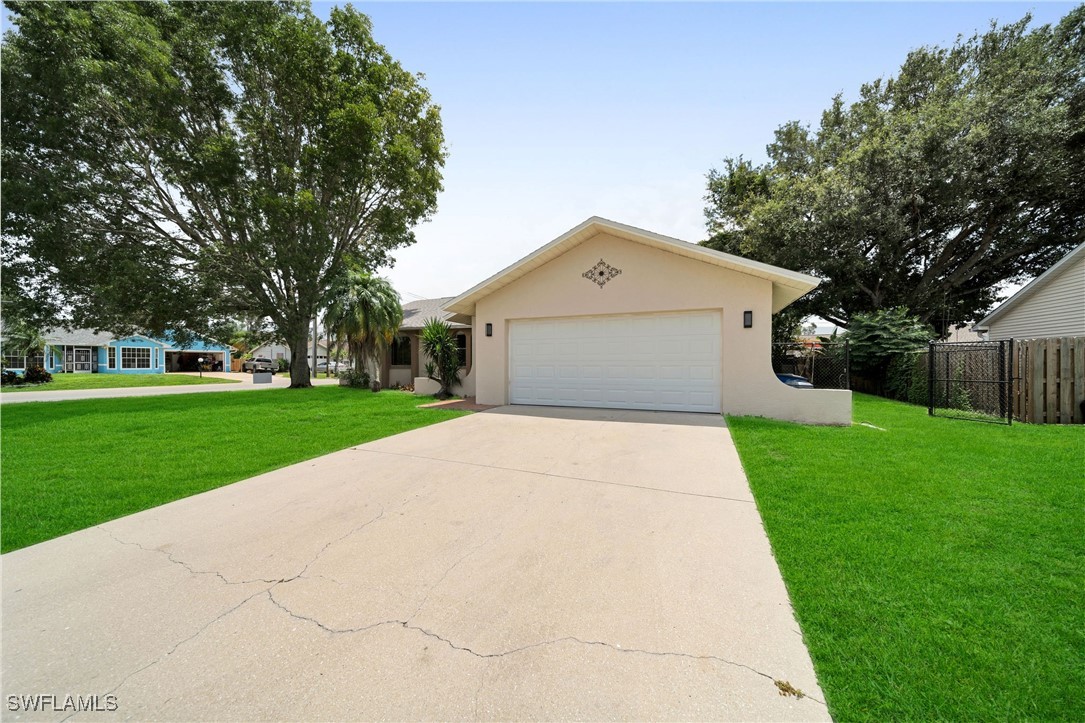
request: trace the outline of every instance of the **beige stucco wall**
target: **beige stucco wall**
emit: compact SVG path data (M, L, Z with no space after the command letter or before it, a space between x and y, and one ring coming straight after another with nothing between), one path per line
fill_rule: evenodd
M755 415L816 424L851 424L851 393L839 390L796 390L779 382L771 370L770 346L772 282L687 258L601 233L479 301L475 307L473 343L476 394L479 404L508 404L508 322L518 319L712 309L723 311L723 384L721 408L725 414ZM623 272L602 288L580 275L601 258ZM753 311L753 329L742 328L742 311ZM485 324L493 324L493 336L485 337Z

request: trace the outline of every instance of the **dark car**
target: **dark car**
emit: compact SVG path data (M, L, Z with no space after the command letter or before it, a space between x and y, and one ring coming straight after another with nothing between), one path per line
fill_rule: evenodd
M795 388L804 389L810 389L814 388L811 382L806 378L793 374L776 374L778 380L787 385Z

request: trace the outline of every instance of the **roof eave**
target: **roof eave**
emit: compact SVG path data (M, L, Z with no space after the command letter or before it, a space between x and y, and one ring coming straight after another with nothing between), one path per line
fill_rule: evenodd
M624 238L685 257L703 261L738 272L765 278L773 283L773 313L777 312L821 284L819 278L743 258L599 217L591 217L584 222L451 300L444 308L458 314L473 315L475 303L515 280L499 284L502 279L528 266L518 278L534 269L532 262L572 240L576 241L570 247L591 238L594 234L576 240L579 236L593 227L598 227L597 233L607 231L616 232Z

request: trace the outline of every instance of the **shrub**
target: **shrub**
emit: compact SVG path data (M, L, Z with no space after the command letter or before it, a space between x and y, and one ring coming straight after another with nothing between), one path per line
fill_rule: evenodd
M442 399L450 397L452 387L460 383L459 360L455 337L451 327L447 322L434 318L426 322L420 335L423 352L431 359L425 366L426 376L442 385L437 397Z
M361 388L370 388L371 384L371 380L368 371L362 370L347 369L341 372L338 376L340 381L340 385Z
M0 374L0 385L5 386L17 386L25 383L22 377L15 372L10 370L3 370Z
M847 334L852 365L856 370L874 376L883 376L892 359L898 355L921 350L933 336L933 329L916 317L910 315L906 308L897 308L880 310L871 314L855 314L850 321Z
M290 365L288 361L283 358L276 358L277 370L278 373L286 373L290 371Z
M31 366L26 369L24 373L24 382L32 384L41 384L50 382L54 379L51 374L43 368L38 366Z

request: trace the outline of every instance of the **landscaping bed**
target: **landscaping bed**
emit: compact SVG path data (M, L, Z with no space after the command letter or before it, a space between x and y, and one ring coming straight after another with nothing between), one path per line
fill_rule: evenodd
M874 425L845 428L810 427L756 418L728 419L832 715L837 720L1084 719L1085 656L1085 427L991 424L928 417L924 408L857 394L854 398L854 421Z
M302 390L280 389L222 394L195 394L5 405L0 422L2 488L0 494L3 553L347 447L460 416L465 412L417 407L433 399L390 390L379 393L327 386Z

